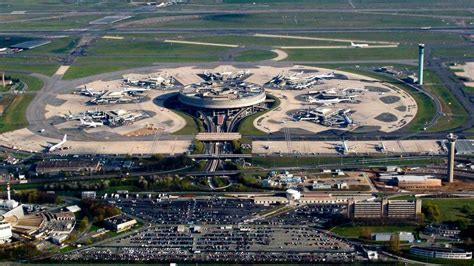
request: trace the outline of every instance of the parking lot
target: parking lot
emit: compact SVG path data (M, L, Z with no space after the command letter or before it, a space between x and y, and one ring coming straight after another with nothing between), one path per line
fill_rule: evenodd
M81 251L66 254L61 260L77 261L115 260L120 261L172 261L176 260L185 261L208 261L212 262L223 261L255 262L266 261L290 261L313 262L323 261L334 262L351 262L357 258L357 253L352 245L334 236L314 228L306 227L276 227L248 225L241 226L219 225L221 226L210 225L200 226L198 232L192 227L182 227L165 225L148 228L144 231L138 232L114 242Z
M250 200L212 198L214 199L164 199L153 200L149 199L127 200L123 200L117 204L125 212L141 218L155 224L236 224L244 221L250 218L255 214L270 208L264 206L256 205Z

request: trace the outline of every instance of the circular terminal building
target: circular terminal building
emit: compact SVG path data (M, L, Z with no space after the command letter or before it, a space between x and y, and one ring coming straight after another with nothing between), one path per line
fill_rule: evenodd
M183 104L200 109L232 109L243 108L260 104L265 101L266 97L264 88L256 84L240 82L229 82L208 81L187 86L180 91L178 99Z

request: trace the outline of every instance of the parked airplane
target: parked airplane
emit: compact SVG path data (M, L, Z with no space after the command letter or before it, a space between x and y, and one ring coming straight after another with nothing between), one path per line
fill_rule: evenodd
M382 142L377 145L375 147L376 150L382 153L386 153L386 151L387 151L385 146L383 142Z
M336 147L336 151L344 155L345 155L349 154L350 150L349 146L346 140L343 140L342 144L336 144L335 149Z
M369 44L362 44L364 43L359 44L352 42L351 43L351 47L358 48L362 48L369 47Z
M67 142L67 134L65 134L62 140L58 143L49 147L48 151L51 152L55 151L56 150L61 149L63 145Z
M104 91L94 91L90 89L85 86L84 87L84 88L80 90L80 94L85 96L92 97L100 96L100 95L104 94Z
M81 126L87 127L90 128L94 128L98 127L103 126L103 123L102 122L86 121L81 118L80 117Z
M123 91L124 92L131 95L139 93L143 93L151 89L147 88L124 88Z

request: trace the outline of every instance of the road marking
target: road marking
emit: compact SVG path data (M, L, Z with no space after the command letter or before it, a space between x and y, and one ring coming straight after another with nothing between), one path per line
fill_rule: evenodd
M64 75L66 73L70 66L65 65L61 65L56 72L55 75Z
M174 40L165 40L162 42L169 43L188 44L196 45L209 46L225 47L234 48L238 48L239 46L240 45L225 44L215 43L197 42L188 41Z
M280 61L285 59L289 56L288 55L287 53L283 51L278 49L273 49L275 50L270 50L273 52L277 54L278 55L270 60L274 61Z
M370 44L380 44L395 45L399 46L399 43L395 42L376 41L362 40L347 39L329 38L312 37L304 36L279 35L269 34L254 34L253 36L257 37L274 38L289 39L310 40L328 41L337 42L343 42L347 43L354 42L362 42Z

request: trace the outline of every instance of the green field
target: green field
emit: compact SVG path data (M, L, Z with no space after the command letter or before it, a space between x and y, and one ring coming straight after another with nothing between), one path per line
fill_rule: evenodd
M18 78L19 79L27 85L28 89L28 91L33 92L40 90L43 86L44 85L43 81L35 77L29 75L23 74L7 74L10 76L14 78Z
M278 98L271 95L267 94L267 98L270 98L275 100L275 101L270 109L262 112L258 112L247 117L243 119L240 123L238 127L238 132L242 134L243 135L266 135L266 133L255 128L253 124L254 120L262 115L279 106L281 102Z
M310 157L298 157L255 157L251 159L251 164L255 167L271 168L278 167L300 167L304 166L317 168L318 166L327 164L336 165L353 164L377 167L380 166L392 165L405 166L410 166L434 164L440 164L443 160L438 158L424 159L420 159L400 158L397 160L388 160L385 162L384 160L374 163L369 160L377 157L349 157L345 156L323 157L318 156Z
M378 28L395 27L402 27L406 26L411 27L420 27L428 25L435 26L443 26L447 24L440 19L427 17L399 16L363 13L309 12L305 12L291 13L282 11L276 14L268 13L258 13L248 14L234 13L206 15L200 18L187 20L167 22L163 23L148 25L152 26L176 28L180 27L203 28L241 28L243 24L247 28L345 28L372 27L376 24Z
M431 199L423 199L423 204L429 203L433 203L433 204L438 206L440 210L441 216L441 222L448 221L454 221L461 218L469 218L461 212L461 208L466 205L474 206L474 198L448 198L450 199L442 198L436 198Z
M361 49L290 49L285 50L288 54L288 58L284 59L287 61L330 61L341 62L353 60L385 60L408 59L417 59L417 49L414 47L402 46L397 48L383 48Z
M6 108L4 112L0 117L0 133L11 131L22 128L28 126L28 124L25 113L28 106L33 99L35 94L22 94L24 95L19 95L14 98Z
M233 60L237 61L244 62L250 62L268 60L273 58L277 56L276 53L270 51L264 50L249 50L238 53Z
M186 120L186 126L178 131L173 133L175 135L194 135L202 131L203 131L203 127L202 122L188 114L179 110L171 109L172 111L176 113L182 117Z
M57 70L59 66L59 64L33 64L29 65L25 59L25 62L21 64L3 64L1 60L0 63L0 71L23 71L27 72L43 74L48 76L52 76Z
M136 64L132 65L128 65L106 64L76 64L71 66L68 70L63 77L64 80L68 80L72 79L81 78L94 75L128 69L145 66L145 65Z
M443 111L447 115L444 117L439 119L437 123L432 127L427 130L431 132L443 131L459 127L463 125L467 119L467 114L465 110L455 97L442 83L439 77L433 73L429 71L425 71L425 81L424 88L426 89L436 96L441 102Z

